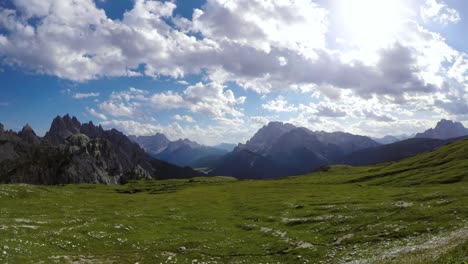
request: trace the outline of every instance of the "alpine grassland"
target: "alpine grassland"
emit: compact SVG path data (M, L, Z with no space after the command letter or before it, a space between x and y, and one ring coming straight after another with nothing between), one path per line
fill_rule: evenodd
M451 143L436 150L396 162L367 167L329 166L307 175L268 180L238 180L227 177L203 177L179 180L147 180L133 181L121 186L109 185L72 185L56 186L0 185L0 263L448 263L468 263L468 140Z

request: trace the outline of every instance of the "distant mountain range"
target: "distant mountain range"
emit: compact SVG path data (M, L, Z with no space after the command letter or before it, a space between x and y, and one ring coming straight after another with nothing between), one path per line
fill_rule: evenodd
M152 158L142 149L123 134L115 129L105 130L100 126L95 126L92 122L81 124L76 118L66 115L62 117L57 116L53 121L49 130L43 138L38 137L30 126L26 125L19 133L11 131L5 131L3 125L0 126L0 183L62 184L73 183L101 183L114 184L123 183L131 179L148 178L190 178L200 174L189 168L183 168Z
M404 140L415 137L414 136L413 134L412 136L406 135L400 135L396 136L390 135L388 135L381 138L371 138L375 141L381 144L389 144Z
M241 144L230 153L224 156L212 173L214 175L220 175L233 176L239 178L264 178L303 174L311 171L321 166L334 163L346 155L359 150L372 147L379 146L380 144L367 137L354 135L348 133L338 132L329 133L321 131L314 132L302 127L296 127L290 124L286 124L279 122L271 122L262 128L245 144Z
M69 183L104 183L113 184L122 183L132 179L147 178L190 178L201 174L186 166L194 168L205 168L205 172L211 175L232 176L242 179L254 178L261 179L304 174L318 169L325 165L340 164L358 166L392 162L432 150L468 135L468 130L460 123L442 119L435 127L418 134L414 138L403 139L407 136L388 136L378 139L341 132L312 131L308 129L281 122L272 122L258 130L253 137L244 144L222 144L215 147L205 146L186 139L171 141L163 134L159 133L152 136L126 136L115 129L107 130L90 122L82 124L74 117L66 116L54 118L49 130L44 137L38 137L30 125L25 125L20 132L6 131L0 123L0 183L64 184Z
M340 132L329 133L321 131L314 132L304 128L299 128L292 125L278 122L272 122L262 128L245 144L241 144L230 153L224 156L212 172L213 175L225 175L240 178L264 178L303 174L314 170L324 165L333 164L342 164L358 166L397 161L415 155L432 150L467 135L468 131L461 123L445 120L441 120L434 129L430 129L423 133L417 134L415 139L405 135L397 136L387 136L380 139L376 139Z
M145 151L153 157L180 166L189 166L194 168L215 167L219 159L233 149L235 145L227 144L221 144L216 147L212 147L199 144L196 142L185 139L181 139L174 141L170 141L164 134L158 133L152 136L130 136L129 138L140 145Z

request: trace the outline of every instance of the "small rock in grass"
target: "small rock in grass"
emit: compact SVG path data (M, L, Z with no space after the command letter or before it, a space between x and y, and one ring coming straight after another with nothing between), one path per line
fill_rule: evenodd
M405 208L413 206L414 204L411 202L397 201L399 202L394 203L393 205L396 207Z
M185 246L181 246L181 248L180 246L178 250L182 252L186 251L186 247Z

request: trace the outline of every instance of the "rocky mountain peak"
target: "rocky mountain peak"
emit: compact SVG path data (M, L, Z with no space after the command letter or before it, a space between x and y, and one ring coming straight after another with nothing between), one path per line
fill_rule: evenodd
M271 122L264 126L259 130L257 132L245 145L249 150L254 151L258 151L268 146L273 144L278 138L296 128L294 125L286 123L278 122Z
M41 142L32 128L29 124L26 124L18 134L18 136L27 142L31 144L38 144Z
M463 126L460 122L455 122L451 120L441 119L434 128L429 129L422 133L418 133L415 138L424 138L445 139L454 138L463 136L468 135L468 129Z
M449 129L460 130L465 130L465 127L459 122L455 122L451 120L442 119L442 120L438 122L435 128L435 130L445 130Z
M82 124L80 129L80 133L82 133L86 135L91 138L97 138L102 136L104 132L104 130L101 125L97 126L91 121L90 122Z
M53 144L58 144L63 143L65 139L74 134L80 133L81 128L81 124L75 116L71 117L67 114L62 117L58 116L54 119L49 130L46 134L44 138L48 141Z
M4 130L4 126L1 122L0 124L0 132L3 132Z
M31 132L35 133L34 132L31 126L27 123L24 127L23 127L21 132L33 131Z

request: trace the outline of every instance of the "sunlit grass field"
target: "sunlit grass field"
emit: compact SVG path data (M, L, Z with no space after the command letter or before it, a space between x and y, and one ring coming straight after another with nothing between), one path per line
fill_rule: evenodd
M460 141L430 152L397 163L355 168L344 166L332 166L308 175L271 180L250 180L240 181L226 177L198 178L187 180L147 180L131 182L123 186L85 185L51 186L0 185L0 263L158 263L468 263L468 141Z

